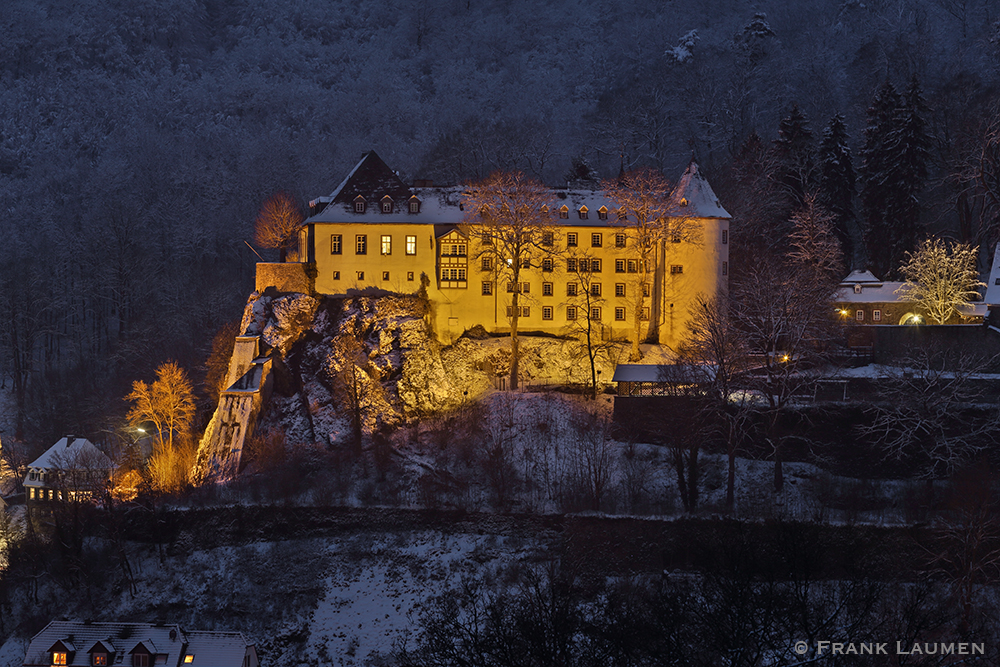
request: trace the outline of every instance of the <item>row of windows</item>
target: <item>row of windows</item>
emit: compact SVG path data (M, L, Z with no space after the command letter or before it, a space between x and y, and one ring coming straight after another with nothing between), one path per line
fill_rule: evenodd
M331 235L330 244L330 253L333 255L340 255L343 251L343 236L338 234L336 235ZM368 246L368 235L356 235L355 244L355 254L360 255L366 255ZM381 235L380 240L380 251L381 255L392 255L392 235ZM416 251L417 237L414 235L407 235L405 238L405 255L415 255Z
M132 655L132 667L149 667L150 663L150 654L141 652L134 652ZM94 667L104 667L108 665L109 654L105 652L94 651L91 655L91 665ZM52 651L52 665L61 667L67 665L68 653L63 651ZM189 653L184 655L183 664L192 664L194 661L194 654ZM166 654L157 654L155 664L166 664Z
M581 315L581 310L584 315L588 312L587 309L574 306L565 306L565 320L570 321L576 321ZM541 310L542 320L554 320L555 308L551 306L543 306ZM614 317L615 321L623 322L627 320L625 307L614 307ZM602 307L591 307L589 311L590 319L594 321L602 321ZM531 311L530 306L518 306L518 317L530 317ZM649 321L649 307L643 307L639 317L644 321ZM508 318L513 317L513 308L509 305L505 310Z
M566 283L566 296L574 297L579 296L582 292L578 283ZM615 283L615 297L626 297L628 292L626 283ZM542 286L542 296L554 296L554 283L544 282ZM602 283L590 283L589 288L591 296L602 296ZM482 296L493 296L493 283L484 281L482 285ZM530 294L530 282L522 282L516 284L517 292L523 294ZM649 298L650 294L649 284L643 283L642 288L643 297ZM512 294L515 290L515 283L509 281L506 285L506 291ZM465 280L464 276L458 280Z
M881 321L881 310L876 309L872 311L872 321L878 322ZM864 310L856 310L856 321L864 321L865 317Z
M394 200L386 194L380 201L380 209L382 213L392 213L394 210ZM354 210L358 213L366 213L368 202L360 195L354 199ZM408 209L410 213L420 213L421 201L415 197L411 197L408 203Z
M332 272L332 279L338 282L341 278L341 273L338 269ZM359 281L365 281L365 271L356 271L356 279ZM390 281L390 271L382 271L382 281ZM410 271L405 273L407 281L415 281L414 272Z

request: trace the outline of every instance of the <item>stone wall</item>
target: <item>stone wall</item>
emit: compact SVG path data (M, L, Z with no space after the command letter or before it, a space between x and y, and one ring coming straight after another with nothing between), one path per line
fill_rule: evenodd
M295 292L308 294L312 293L314 286L313 282L306 273L306 263L286 262L288 263L256 263L256 291L263 292L269 288L273 288L280 292Z

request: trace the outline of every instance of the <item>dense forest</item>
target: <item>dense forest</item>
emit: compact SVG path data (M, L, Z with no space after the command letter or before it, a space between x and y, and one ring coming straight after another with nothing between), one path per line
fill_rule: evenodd
M580 175L612 176L622 169L650 165L674 179L694 155L734 217L734 232L758 218L755 158L774 149L793 155L797 141L816 151L828 139L861 170L872 149L873 106L891 92L905 97L920 116L921 186L911 193L914 235L925 229L980 243L996 242L997 203L982 161L995 120L1000 76L1000 9L988 0L902 0L781 2L729 0L704 5L665 1L617 2L561 0L544 5L513 0L374 0L367 3L240 0L10 0L0 4L0 211L0 389L12 391L18 411L17 436L48 443L65 432L93 433L110 427L96 417L124 413L128 386L171 357L192 370L203 364L216 329L237 317L253 282L252 222L262 200L281 188L302 202L331 191L364 150L374 149L406 179L427 178L443 184L481 177L496 169L520 169L552 185ZM861 187L845 196L860 215L844 222L851 263L864 263Z

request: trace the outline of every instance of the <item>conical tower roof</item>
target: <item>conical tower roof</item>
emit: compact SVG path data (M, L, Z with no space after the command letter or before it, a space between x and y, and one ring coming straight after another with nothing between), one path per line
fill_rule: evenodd
M701 218L723 218L728 219L732 217L722 206L707 180L700 172L697 163L692 160L676 186L672 197L682 215Z

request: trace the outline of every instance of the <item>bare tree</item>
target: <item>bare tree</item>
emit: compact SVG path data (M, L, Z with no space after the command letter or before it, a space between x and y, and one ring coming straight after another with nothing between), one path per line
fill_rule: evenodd
M615 446L610 437L610 425L606 419L594 413L588 412L576 425L577 435L575 443L576 454L575 459L580 480L585 484L592 511L599 511L606 498L616 466Z
M928 314L929 318L938 324L943 324L956 314L959 306L970 306L970 299L980 296L976 288L985 284L978 280L977 261L978 250L969 244L954 244L950 247L940 239L926 239L914 253L907 253L908 260L899 270L907 282L897 291L905 298L917 302Z
M296 239L304 218L298 206L290 195L283 191L279 191L267 199L262 205L255 222L255 232L254 239L257 244L266 248L275 248L280 251L280 262L285 262L288 249Z
M605 328L602 323L605 299L603 292L605 285L600 281L601 272L592 270L599 266L600 259L596 259L586 253L581 256L567 258L567 273L578 281L569 288L574 293L567 295L567 305L575 314L568 322L568 330L584 339L581 349L586 355L590 370L591 399L596 399L598 391L596 360L602 352L612 359L617 356L616 352L623 346L623 341L615 341L610 334L610 328Z
M125 398L133 404L126 417L133 427L138 427L147 422L151 422L156 430L158 442L167 444L173 450L175 434L186 434L192 425L195 409L192 386L185 371L175 362L169 361L160 365L156 372L157 379L149 385L140 380L134 382L132 392Z
M543 252L543 234L552 227L547 208L551 202L549 190L538 182L520 172L495 172L484 180L468 185L464 196L465 226L470 239L478 238L482 241L478 246L477 259L488 258L494 267L499 281L510 284L511 303L510 308L511 346L510 388L517 389L519 366L518 326L521 313L521 271Z

